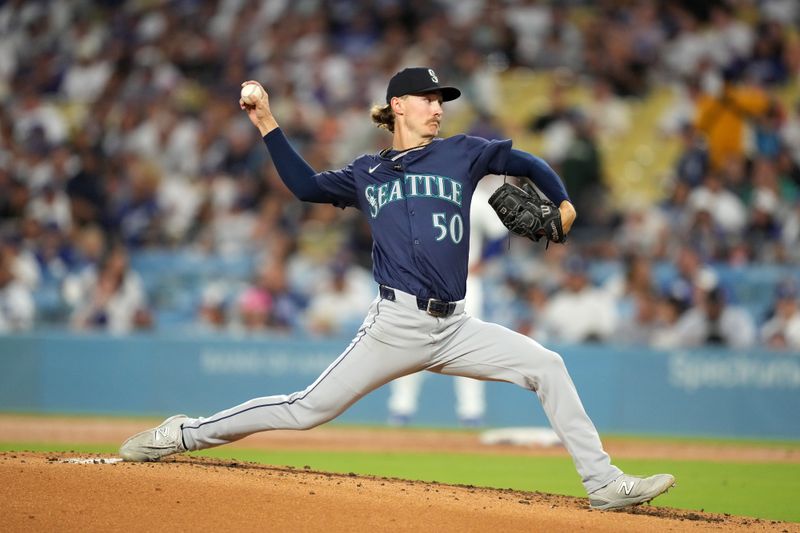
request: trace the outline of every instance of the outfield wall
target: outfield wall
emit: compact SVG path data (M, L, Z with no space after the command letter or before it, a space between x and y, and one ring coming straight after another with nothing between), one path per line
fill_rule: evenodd
M254 339L153 336L110 337L42 334L33 336L0 336L0 411L51 413L135 414L160 415L182 412L200 417L253 397L294 392L307 387L348 344L348 340ZM602 432L780 438L800 439L800 354L751 352L735 353L711 349L665 352L639 349L592 346L552 346L562 354L591 417ZM489 383L487 389L487 426L546 425L542 410L533 394L509 384ZM456 426L452 378L427 373L415 424ZM386 421L387 387L382 387L364 398L338 419L342 422L380 424Z

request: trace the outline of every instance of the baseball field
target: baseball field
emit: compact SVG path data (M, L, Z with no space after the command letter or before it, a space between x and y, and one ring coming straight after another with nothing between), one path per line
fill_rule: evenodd
M80 417L0 414L0 510L4 531L93 531L173 529L187 530L334 531L569 531L580 529L607 531L634 528L645 531L800 531L800 443L605 436L604 441L616 464L630 473L670 472L677 477L677 486L651 504L625 511L607 512L591 511L571 462L563 448L481 444L476 431L328 426L304 432L278 432L254 435L232 445L150 464L119 463L115 453L120 442L133 433L157 423L157 419Z

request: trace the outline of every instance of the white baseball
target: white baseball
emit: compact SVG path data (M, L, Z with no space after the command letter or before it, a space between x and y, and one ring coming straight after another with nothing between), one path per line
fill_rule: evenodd
M263 96L263 89L259 85L255 84L248 84L241 88L241 98L244 103L248 105L255 105L259 99Z

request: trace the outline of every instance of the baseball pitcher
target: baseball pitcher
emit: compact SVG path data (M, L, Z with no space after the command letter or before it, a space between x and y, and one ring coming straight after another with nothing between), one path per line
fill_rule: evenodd
M647 502L672 487L675 478L665 473L644 478L624 474L611 462L581 402L561 357L528 337L464 313L470 231L470 206L477 181L490 173L530 178L552 203L541 200L532 188L503 184L489 200L508 230L531 238L563 243L576 215L559 177L540 159L511 147L511 140L491 141L464 135L438 138L445 103L461 96L458 88L441 85L434 69L406 68L390 78L385 105L372 107L372 121L392 133L392 146L378 153L361 156L342 169L316 173L290 145L271 112L268 93L262 89L257 100L239 104L260 132L284 183L300 200L357 208L368 219L373 235L373 272L380 289L353 341L309 387L295 393L257 398L207 417L193 418L178 414L124 442L119 452L126 461L147 461L190 450L198 450L229 443L254 433L277 429L309 429L335 418L364 395L398 377L424 370L477 379L509 382L536 393L551 424L572 457L594 509L613 509Z

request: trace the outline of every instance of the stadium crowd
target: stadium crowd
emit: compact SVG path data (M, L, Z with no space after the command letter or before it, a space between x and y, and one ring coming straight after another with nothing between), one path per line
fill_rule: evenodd
M387 78L406 65L429 65L466 96L448 106L448 114L472 111L469 133L490 137L514 136L513 126L502 122L501 78L508 72L527 69L570 77L593 95L583 106L569 102L555 82L548 110L526 120L526 131L542 140L542 154L562 176L580 214L569 245L546 250L511 237L507 252L490 266L492 318L544 341L641 343L664 348L717 344L740 348L757 345L800 352L800 106L778 96L797 85L800 68L800 8L794 0L672 1L382 0L378 2L334 0L10 1L0 4L0 333L68 325L76 330L100 329L118 333L172 327L213 331L351 334L375 292L369 271L371 238L358 212L296 202L277 176L262 142L237 105L240 83L250 78L265 82L282 128L314 169L340 167L358 154L384 148L388 140L367 118L370 104L382 101ZM629 103L645 99L657 84L678 87L674 105L654 128L681 139L682 148L660 202L618 202L601 168L603 142L627 131L635 120ZM225 272L201 279L188 299L193 311L184 321L164 321L158 277L171 267L168 257L188 254L203 258L227 258L247 265L238 276ZM743 298L735 276L767 267L779 269L758 297L770 300L756 311ZM157 251L167 258L159 268L140 273L136 261Z

